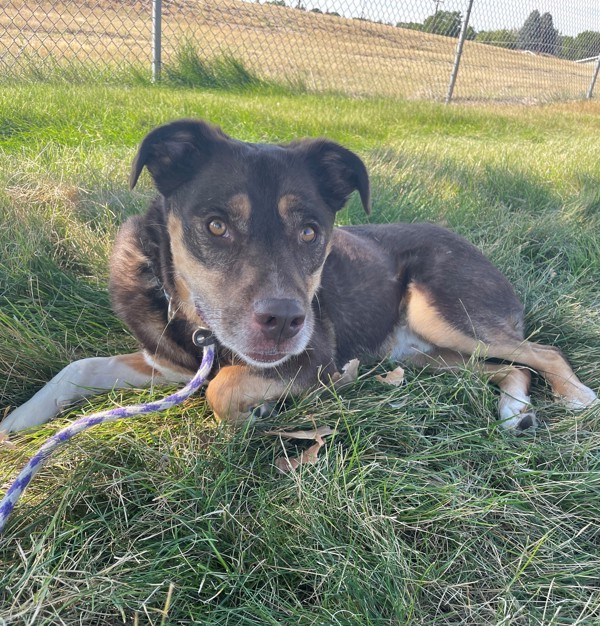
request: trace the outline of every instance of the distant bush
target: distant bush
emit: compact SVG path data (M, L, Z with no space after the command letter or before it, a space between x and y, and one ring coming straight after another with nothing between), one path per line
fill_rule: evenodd
M409 29L419 31L423 31L424 29L423 24L415 22L398 22L395 27Z
M512 50L517 49L517 31L513 30L501 29L500 30L486 31L481 31L476 35L475 40L477 42Z

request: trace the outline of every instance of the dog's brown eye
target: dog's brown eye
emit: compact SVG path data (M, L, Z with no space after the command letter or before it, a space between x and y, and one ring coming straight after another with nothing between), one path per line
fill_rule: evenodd
M218 219L212 219L208 225L208 229L211 234L218 237L222 237L226 235L227 231L227 227L225 223Z
M315 241L316 237L316 232L314 228L310 226L305 226L300 233L300 237L303 242L308 243Z

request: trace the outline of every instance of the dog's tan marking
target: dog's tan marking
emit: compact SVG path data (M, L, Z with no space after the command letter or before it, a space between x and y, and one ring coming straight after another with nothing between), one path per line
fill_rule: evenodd
M259 405L268 401L277 400L290 390L291 382L283 380L268 378L258 375L245 366L234 365L223 368L209 384L206 393L206 397L217 417L223 420L238 424L248 418L251 410Z
M556 398L560 400L568 407L575 410L580 410L598 401L595 393L581 382L571 368L559 349L549 346L542 345L527 341L521 343L492 345L488 347L488 357L497 358L524 364L541 373L549 383Z
M289 213L297 206L299 200L297 196L293 194L285 194L279 198L277 208L280 216L284 221L289 217Z
M322 265L316 272L308 276L306 282L306 287L307 299L310 303L314 297L319 287L320 287L323 268Z
M207 295L210 302L218 302L222 297L220 282L224 280L224 274L222 269L212 270L201 264L189 251L183 240L183 227L180 219L171 213L168 217L167 226L169 232L173 265L177 272L175 279L179 296L190 308L185 310L192 314L196 314L194 304L191 300L192 292L198 290ZM198 285L194 285L194 279L202 282Z
M226 207L231 214L232 212L234 219L235 219L245 225L250 219L252 209L250 200L247 194L239 193L230 198Z
M147 362L143 352L137 352L135 353L127 354L119 356L120 363L143 375L152 376L155 368Z
M179 366L171 361L158 358L147 351L143 351L143 356L145 364L149 368L151 373L155 373L172 382L188 382L192 377L195 372L184 367Z
M578 409L584 408L597 400L594 392L581 383L558 349L526 341L499 342L485 343L467 336L447 323L433 306L427 293L413 283L409 288L409 300L407 308L407 319L410 327L423 338L441 348L447 348L462 353L484 358L494 358L525 365L540 372L546 379L552 388L553 394L571 408Z
M485 344L470 337L450 325L441 315L432 303L428 293L413 283L408 287L408 301L406 313L409 328L428 342L442 348L449 348L467 354L480 354L485 357Z

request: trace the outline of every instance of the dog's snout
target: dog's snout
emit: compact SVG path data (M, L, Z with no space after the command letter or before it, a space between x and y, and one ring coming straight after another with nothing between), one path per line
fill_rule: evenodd
M254 309L254 319L260 328L264 336L269 339L277 341L289 339L293 337L300 331L304 324L305 318L305 311L299 302L293 299L266 299L255 302Z

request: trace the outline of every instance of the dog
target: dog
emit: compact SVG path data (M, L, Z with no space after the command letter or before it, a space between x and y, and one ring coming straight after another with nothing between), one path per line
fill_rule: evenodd
M519 432L537 426L529 390L532 369L544 375L555 397L571 409L582 409L597 401L596 393L580 382L560 350L525 340L523 307L506 278L475 247L455 233L434 224L395 224L334 227L335 216L356 191L367 215L370 211L370 182L364 163L355 153L327 139L304 139L285 145L247 143L231 138L218 128L200 120L182 119L155 128L143 139L131 168L130 186L133 190L143 169L147 168L159 193L145 214L132 217L119 230L111 260L109 288L113 307L141 344L140 352L110 357L88 358L71 363L0 424L0 431L17 431L44 423L74 402L102 390L189 381L199 366L203 351L192 340L197 328L209 328L216 340L216 359L205 396L217 417L237 423L286 394L299 395L330 381L343 382L342 367L352 359L390 359L447 370L472 365L500 389L499 414L502 426Z

